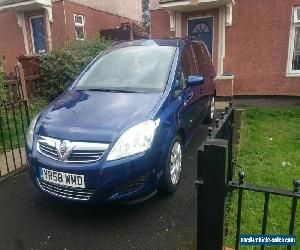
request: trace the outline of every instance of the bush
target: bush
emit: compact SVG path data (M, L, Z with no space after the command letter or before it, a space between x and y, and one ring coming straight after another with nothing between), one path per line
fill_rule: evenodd
M3 59L0 55L0 105L4 103L6 99L6 96L4 84L4 76L3 63Z
M68 47L60 49L43 57L42 56L41 70L41 74L43 79L42 90L44 97L51 101L61 94L66 88L76 77L92 59L111 44L110 41L98 38L88 41L75 41L70 43Z

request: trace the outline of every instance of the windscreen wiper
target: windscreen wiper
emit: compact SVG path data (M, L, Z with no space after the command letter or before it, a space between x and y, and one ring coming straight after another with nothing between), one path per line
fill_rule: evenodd
M105 92L120 93L137 93L137 91L122 89L117 89L101 88L87 88L85 89L76 89L79 91L94 91Z

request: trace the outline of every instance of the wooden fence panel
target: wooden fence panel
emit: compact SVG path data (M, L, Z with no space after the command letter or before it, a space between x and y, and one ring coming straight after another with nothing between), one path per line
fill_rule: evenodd
M41 93L41 85L40 64L40 60L35 57L20 56L19 58L20 62L18 61L15 66L15 75L6 76L4 84L6 91L7 99L7 103L17 102L21 100L31 100L35 99L39 97Z

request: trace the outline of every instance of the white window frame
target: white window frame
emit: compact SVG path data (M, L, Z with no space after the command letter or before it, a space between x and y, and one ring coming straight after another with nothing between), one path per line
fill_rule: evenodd
M290 33L289 46L288 60L287 65L287 69L286 76L289 77L300 77L300 70L293 70L292 67L293 56L294 52L295 44L295 40L296 28L300 27L300 18L298 21L297 16L297 11L299 11L300 10L300 6L298 6L293 8L292 16Z
M294 23L300 23L300 17L298 20L298 14L297 16L298 12L299 10L300 12L300 6L296 7L294 9Z
M74 14L74 26L77 27L83 27L83 34L84 38L78 38L76 32L76 28L75 31L75 36L76 40L85 40L85 19L84 15L80 14ZM76 17L78 17L78 16L82 18L82 23L80 23L76 22Z

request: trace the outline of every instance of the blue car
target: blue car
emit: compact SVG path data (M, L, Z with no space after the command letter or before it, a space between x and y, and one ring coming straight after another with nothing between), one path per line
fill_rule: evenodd
M68 200L109 203L118 201L137 202L148 198L157 192L172 193L177 189L180 181L184 148L191 139L203 121L211 122L214 116L215 104L215 71L208 51L204 43L194 38L176 39L139 40L117 43L104 51L93 60L65 92L40 113L30 124L26 145L27 159L32 180L41 191L57 198Z

